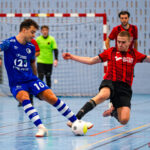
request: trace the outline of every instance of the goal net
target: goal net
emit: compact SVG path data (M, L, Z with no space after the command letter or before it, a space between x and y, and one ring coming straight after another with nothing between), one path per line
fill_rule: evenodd
M103 14L97 17L93 15L89 16L64 17L59 15L51 17L35 17L30 16L30 18L35 20L39 25L48 25L50 29L50 35L54 36L58 45L59 55L58 59L59 59L57 68L53 67L52 80L52 89L57 96L91 96L95 95L98 91L99 86L103 76L104 68L102 64L88 65L83 64L69 60L67 61L62 58L62 52L69 52L73 54L81 56L92 57L97 55L104 50L104 19ZM18 34L20 22L29 17L12 16L6 17L8 16L0 17L0 41L10 37ZM10 95L10 93L6 71L3 64L0 70L0 95ZM42 34L38 31L36 34L36 37Z

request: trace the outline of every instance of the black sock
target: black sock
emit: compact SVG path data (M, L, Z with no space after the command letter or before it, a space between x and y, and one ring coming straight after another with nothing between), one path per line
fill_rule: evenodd
M76 116L79 120L80 119L88 112L93 109L96 105L96 104L94 100L91 100L85 104L79 111Z

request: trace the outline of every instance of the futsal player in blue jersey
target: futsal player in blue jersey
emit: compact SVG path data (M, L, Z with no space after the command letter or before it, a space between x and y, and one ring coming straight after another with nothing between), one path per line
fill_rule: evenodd
M32 94L47 102L52 105L64 116L72 123L76 121L78 119L75 115L63 101L56 97L52 90L47 86L44 82L37 78L36 74L35 55L35 48L33 44L31 44L31 41L35 36L36 31L39 27L37 23L34 20L30 19L25 19L20 25L20 30L17 36L12 37L1 42L0 43L0 51L4 51L4 61L8 76L10 90L14 97L20 102L21 102L25 112L35 125L37 128L38 126L38 131L35 136L37 137L41 137L48 136L48 131L44 125L43 124L39 116L37 111L33 106L30 101L29 94ZM85 122L89 129L90 128L94 125L89 122Z

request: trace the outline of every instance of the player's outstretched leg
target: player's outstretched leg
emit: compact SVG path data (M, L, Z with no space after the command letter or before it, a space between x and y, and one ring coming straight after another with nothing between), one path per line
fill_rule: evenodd
M91 100L84 105L79 111L76 116L79 120L87 113L95 107L96 105L95 101L91 99ZM93 127L93 124L89 122L85 123L87 124L87 128L90 129ZM70 128L72 125L72 123L68 121L67 124Z
M77 118L75 115L65 103L59 99L57 101L53 106L56 107L59 112L69 120L67 124L70 128L71 127L73 122L74 122L78 119ZM82 121L87 125L88 129L89 129L93 127L93 124L90 122L88 122Z
M39 94L40 99L44 99L46 101L50 104L54 106L59 112L71 122L71 124L75 122L77 119L76 115L72 112L70 108L64 103L66 102L64 102L55 96L55 95L52 91L51 89L47 89L43 91ZM85 123L86 125L86 122Z
M35 136L37 137L41 137L48 136L48 131L42 123L42 122L39 116L37 111L36 110L32 105L30 100L24 100L22 103L22 105L24 109L25 112L35 125L37 128L38 126L38 131Z
M76 121L77 119L75 115L70 109L63 101L58 98L58 99L55 104L52 105L64 116L69 120L72 122Z

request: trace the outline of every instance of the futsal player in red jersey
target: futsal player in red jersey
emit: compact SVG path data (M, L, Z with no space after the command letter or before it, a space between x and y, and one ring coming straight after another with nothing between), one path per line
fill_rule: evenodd
M118 16L120 19L121 24L113 28L111 32L105 42L106 47L107 49L110 48L110 40L115 40L116 47L117 45L117 35L122 31L128 31L130 33L131 37L131 41L130 48L134 48L137 49L138 47L137 38L138 40L138 29L136 25L129 24L129 20L130 14L128 11L121 11L118 15Z
M109 35L105 42L105 45L107 49L110 48L110 40L115 40L115 44L117 47L117 35L122 31L128 31L130 33L131 37L131 41L130 46L129 48L133 48L137 49L138 47L137 38L138 40L138 29L136 25L129 24L130 13L127 11L121 11L118 15L118 16L120 19L121 24L113 28L113 29ZM110 106L111 106L108 110L104 111L103 116L105 117L109 116L112 111L114 108L111 102L110 101ZM135 78L135 75L134 76Z
M103 52L97 56L95 57L83 57L75 55L73 55L69 53L63 53L63 58L67 60L69 59L82 63L92 65L92 64L101 63L107 61L108 61L108 70L106 74L104 75L104 79L101 84L99 89L99 93L83 106L76 115L78 119L81 119L85 114L91 110L97 105L103 102L108 99L111 99L112 103L113 103L114 109L111 114L114 117L122 124L126 124L129 120L130 116L130 112L132 92L131 85L132 87L133 77L133 70L136 63L149 62L150 62L150 56L145 55L141 53L135 49L131 48L129 48L130 44L131 37L129 32L127 31L123 31L118 34L117 39L117 47L112 47Z

